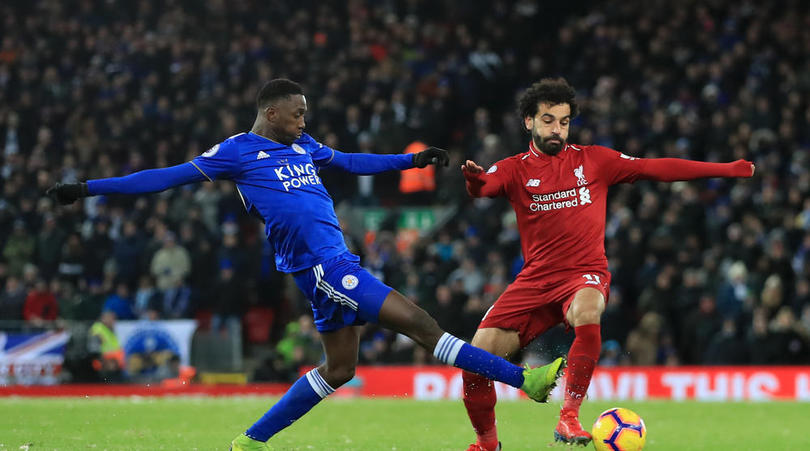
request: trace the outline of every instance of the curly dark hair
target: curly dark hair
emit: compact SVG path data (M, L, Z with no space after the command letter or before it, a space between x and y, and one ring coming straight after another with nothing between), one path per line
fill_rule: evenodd
M571 112L571 118L577 117L579 109L575 100L575 91L563 77L557 78L545 78L531 85L518 99L518 108L521 121L527 117L534 117L537 113L539 103L544 102L554 105L566 103L570 106Z

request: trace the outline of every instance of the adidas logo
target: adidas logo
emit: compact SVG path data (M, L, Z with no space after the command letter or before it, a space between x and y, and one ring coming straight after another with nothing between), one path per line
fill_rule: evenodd
M531 187L535 187L539 186L540 182L540 180L538 179L529 179L527 183L526 182L526 186Z
M265 152L260 150L257 156L257 160L267 158L269 158L269 155Z

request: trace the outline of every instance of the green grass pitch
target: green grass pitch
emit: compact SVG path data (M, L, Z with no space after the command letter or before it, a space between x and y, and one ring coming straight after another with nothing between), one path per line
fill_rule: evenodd
M0 450L226 450L231 439L249 426L274 402L274 398L248 397L229 398L181 397L177 398L77 398L47 399L13 398L0 399ZM328 399L292 426L270 440L275 449L326 450L464 450L474 437L461 401L419 401L399 399ZM647 450L787 450L810 449L810 404L781 402L760 403L622 402L621 406L635 410L644 418L648 428ZM559 404L542 405L527 401L507 401L497 405L499 433L505 450L582 449L553 444L552 433ZM585 402L581 418L590 424L600 412L616 403Z

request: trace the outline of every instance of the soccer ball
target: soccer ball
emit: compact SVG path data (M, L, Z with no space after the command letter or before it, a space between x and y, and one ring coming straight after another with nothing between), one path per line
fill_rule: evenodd
M638 414L626 408L611 408L599 415L592 428L593 443L596 451L635 451L642 450L646 441L646 428L644 422Z

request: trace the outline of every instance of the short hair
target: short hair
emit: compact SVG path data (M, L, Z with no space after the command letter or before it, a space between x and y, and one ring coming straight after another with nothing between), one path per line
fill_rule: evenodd
M518 100L518 107L521 121L528 117L534 117L537 113L539 103L547 103L554 105L566 103L570 106L572 118L577 116L579 112L579 108L575 100L575 90L563 77L557 78L545 78L533 84L521 94Z
M259 110L265 108L277 100L292 95L303 95L303 88L297 83L288 79L279 78L268 81L260 90L257 96L256 105Z

